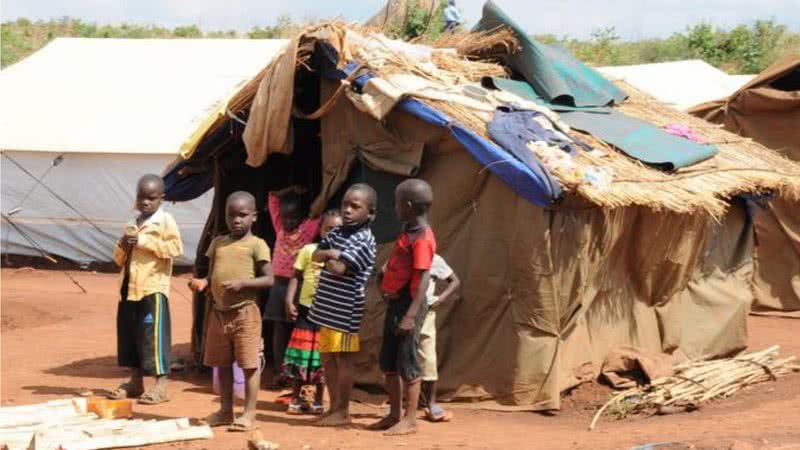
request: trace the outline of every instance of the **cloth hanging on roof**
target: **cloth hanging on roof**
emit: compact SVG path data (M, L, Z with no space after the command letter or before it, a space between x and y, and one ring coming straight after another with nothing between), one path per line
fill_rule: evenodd
M616 147L631 157L664 170L671 170L692 165L714 156L719 151L712 145L700 144L668 133L662 129L608 107L578 108L549 103L535 92L527 82L495 78L482 80L484 86L508 91L527 100L547 106L560 114L560 118L572 128L586 132Z
M411 98L404 98L397 103L396 107L430 124L447 129L452 136L486 169L498 177L520 196L540 207L549 207L561 197L561 187L557 180L547 171L545 167L536 161L526 164L516 159L509 159L507 152L494 143L480 136L466 127L454 121L448 116L426 104ZM369 72L354 78L352 84L355 93L360 93L374 75ZM338 79L345 79L360 65L350 62L343 66L334 77Z
M488 0L483 7L483 16L472 31L488 31L504 26L512 29L520 43L522 50L507 57L505 63L516 72L521 74L539 94L548 102L580 107L589 106L602 106L622 102L628 95L605 78L598 72L584 64L567 52L560 48L543 44L529 37L527 33L500 9L493 1Z
M577 152L576 146L565 135L544 124L547 120L542 113L531 111L507 111L499 108L494 114L492 121L488 125L488 131L492 140L508 151L529 167L536 167L542 164L538 158L527 146L528 142L543 142L550 146L554 146L567 153L574 156Z

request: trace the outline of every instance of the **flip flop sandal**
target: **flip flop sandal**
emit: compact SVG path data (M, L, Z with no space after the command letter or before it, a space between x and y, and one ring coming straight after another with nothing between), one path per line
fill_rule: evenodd
M292 392L280 395L275 399L275 403L279 404L288 405L291 403L293 397Z
M234 421L227 429L227 431L232 432L244 432L253 431L258 428L254 423L246 424L239 422Z
M303 405L299 403L290 403L288 406L287 410L287 414L294 415L299 415L303 413Z
M434 404L434 405L426 409L426 418L431 422L437 423L438 422L448 422L452 419L452 415L450 412L446 411L440 406L438 404Z
M151 405L156 405L170 401L166 393L161 391L155 390L151 390L141 395L138 400L138 404Z
M233 417L227 418L222 416L217 412L216 412L199 421L213 428L214 427L227 426L232 425L234 421Z
M131 383L127 382L120 385L116 388L109 392L106 396L109 399L115 400L119 400L129 398L136 398L142 395L144 391L134 391Z

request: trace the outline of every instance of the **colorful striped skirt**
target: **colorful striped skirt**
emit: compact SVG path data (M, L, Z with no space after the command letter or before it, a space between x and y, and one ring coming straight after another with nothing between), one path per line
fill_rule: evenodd
M309 308L298 304L298 317L284 356L283 373L286 377L303 382L305 384L318 384L324 382L323 372L320 357L319 346L320 338L319 327L308 320Z

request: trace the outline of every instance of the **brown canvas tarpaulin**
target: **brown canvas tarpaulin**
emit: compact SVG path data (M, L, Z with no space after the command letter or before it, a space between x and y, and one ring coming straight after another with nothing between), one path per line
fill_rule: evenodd
M771 201L766 208L760 209L756 215L755 225L756 243L754 255L754 270L753 289L757 302L754 309L758 311L768 310L785 311L800 311L800 203L778 198Z
M780 151L792 159L800 160L800 83L800 56L796 55L781 60L764 71L728 98L702 104L690 109L689 113L714 123L722 124L726 129L742 136L749 137L766 146Z
M608 354L603 362L601 369L602 376L616 389L625 389L633 387L640 383L649 383L661 377L671 376L674 372L673 367L674 362L670 356L659 353L647 353L631 347L621 347Z
M712 122L721 124L728 130L753 139L793 160L800 161L800 56L786 57L767 69L730 97L691 108L689 112ZM752 282L755 299L754 310L800 311L800 202L777 197L767 207L755 209L755 243Z
M720 234L731 228L736 236L738 223L712 226L708 217L654 212L643 208L598 209L572 199L559 211L544 210L525 201L494 176L490 175L444 131L401 112L392 113L382 122L375 121L345 100L321 120L326 192L336 192L349 166L364 148L379 142L393 142L399 152L410 142L425 146L418 175L431 183L436 197L431 217L441 252L463 279L462 300L443 307L438 313L441 387L453 397L490 398L507 409L558 409L561 391L597 376L606 354L622 346L633 346L647 352L697 356L728 353L744 347L745 317L749 299L729 298L707 286L710 275L700 271L709 259L723 251L715 242L731 239ZM379 383L378 360L384 307L372 285L362 329L363 349L358 358L358 382ZM386 244L379 249L378 265L384 261L392 245ZM729 274L722 269L708 273L724 279ZM695 293L686 292L694 282Z
M253 167L258 167L266 161L270 153L291 153L291 147L289 140L291 135L289 126L294 106L294 84L298 61L298 55L310 55L313 51L317 41L324 41L338 51L343 48L344 33L341 28L322 25L312 30L308 30L292 39L284 51L271 62L264 72L251 106L247 123L242 137L247 149L247 164Z

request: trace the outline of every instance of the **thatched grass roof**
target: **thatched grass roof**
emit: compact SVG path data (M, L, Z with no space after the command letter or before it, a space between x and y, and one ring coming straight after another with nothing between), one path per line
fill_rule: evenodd
M740 137L660 102L622 81L619 86L631 97L617 107L621 112L658 126L680 122L690 126L709 143L715 144L720 152L710 159L686 168L667 172L645 165L591 136L575 131L569 134L590 144L597 152L580 152L574 161L580 168L608 168L613 177L610 183L601 187L578 181L570 174L552 172L567 193L578 196L600 207L610 208L640 206L683 213L705 212L714 217L721 217L728 205L727 200L738 194L774 192L787 198L800 199L800 165L749 139ZM399 72L409 73L448 85L473 84L483 75L502 75L506 69L491 62L473 61L479 48L513 49L516 43L508 40L508 34L499 33L495 38L485 35L447 38L460 53L440 55L432 59L433 70L429 64L421 65L400 52L381 53L380 64L376 63L377 57L358 61L379 77ZM277 58L235 96L228 106L232 112L244 112L249 108L263 78L272 72L285 57L297 58L298 65L307 60L310 42L322 36L333 36L339 54L351 57L366 56L346 38L348 33L363 33L369 37L369 31L334 22L311 27L295 39L301 44L287 48L297 48L297 55L284 55ZM486 125L492 114L443 101L419 98L482 136L487 137ZM484 40L480 45L470 45L471 41ZM338 101L347 101L345 95Z
M607 156L599 157L587 152L581 152L576 160L581 164L612 168L615 177L610 185L600 190L589 184L573 185L568 188L590 202L607 207L639 205L685 213L703 210L718 218L727 208L726 200L738 194L776 192L788 198L800 199L800 165L750 139L742 137L662 103L624 82L615 82L630 96L618 109L622 112L660 127L672 123L687 124L708 143L716 146L720 152L713 157L694 165L671 172L666 172L644 165L591 136L582 134L582 139L595 148L606 150Z

